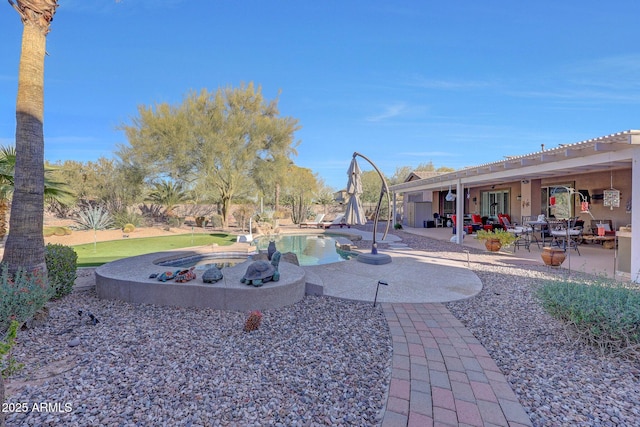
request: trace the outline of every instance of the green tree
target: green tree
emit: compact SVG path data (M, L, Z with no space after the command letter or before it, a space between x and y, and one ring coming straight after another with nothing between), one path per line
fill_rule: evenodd
M54 175L57 180L68 184L77 196L81 205L93 203L98 203L104 206L112 213L122 212L125 208L143 200L145 178L147 173L144 167L137 164L132 164L102 157L95 162L89 161L85 163L69 160L57 165Z
M334 195L335 191L331 188L325 185L322 179L318 179L317 190L314 195L315 204L316 203L323 206L324 213L328 212L327 211L327 206L332 206L335 202Z
M392 177L388 179L388 184L393 185L401 183L405 181L409 176L413 172L424 172L445 173L452 172L456 169L444 166L436 168L431 161L424 163L422 163L415 167L409 166L403 166L397 167Z
M182 183L176 183L164 180L154 184L153 189L147 198L147 200L165 207L165 214L171 216L175 207L180 204L189 200L189 195Z
M16 151L14 147L0 146L0 238L6 233L6 214L8 209L8 205L15 188ZM53 177L56 169L46 165L44 179L44 191L43 189L44 200L49 203L58 203L65 206L73 204L75 199L74 195L70 188L64 183L56 181Z
M291 165L288 170L286 183L283 189L283 203L291 208L293 222L297 224L306 219L308 214L311 210L311 205L313 201L313 197L318 189L318 180L315 174L309 169Z
M251 83L239 88L219 88L214 95L206 90L190 93L180 105L157 104L153 107L140 106L132 124L120 126L127 136L129 146L121 146L118 154L122 159L149 166L155 176L188 183L202 194L205 187L212 193L208 197L220 200L224 227L227 223L231 201L237 196L248 196L255 184L251 175L258 167L267 167L270 159L280 160L294 154L293 135L298 128L296 119L278 116L277 99L267 103L260 90Z
M364 203L377 203L379 199L382 185L382 182L378 174L375 170L363 171L361 176L362 184L362 188L363 192L361 196L361 201Z

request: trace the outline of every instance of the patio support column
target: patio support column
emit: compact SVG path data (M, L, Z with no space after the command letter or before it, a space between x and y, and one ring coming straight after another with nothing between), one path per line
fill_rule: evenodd
M396 218L396 200L397 193L395 192L393 192L392 203L392 211L393 225L395 225L397 221Z
M456 243L461 244L463 243L464 217L464 190L460 178L456 184L456 230L455 239Z
M632 191L632 210L631 221L632 225L631 232L631 251L630 255L631 259L630 266L630 272L631 280L635 282L640 282L640 221L637 220L640 214L640 146L633 149L632 166L632 183L631 187Z

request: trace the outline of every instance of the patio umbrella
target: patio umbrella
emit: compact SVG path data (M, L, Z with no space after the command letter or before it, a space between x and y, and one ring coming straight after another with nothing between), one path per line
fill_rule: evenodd
M351 225L362 225L366 224L366 220L360 199L362 192L361 171L355 157L354 156L347 172L348 176L347 193L349 196L345 212L345 223Z

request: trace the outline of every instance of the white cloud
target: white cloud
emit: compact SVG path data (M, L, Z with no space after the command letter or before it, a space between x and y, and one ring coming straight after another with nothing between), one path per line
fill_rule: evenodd
M367 117L366 121L373 122L377 122L382 121L399 116L407 110L406 104L402 103L398 103L392 105L386 106L383 112L377 115Z

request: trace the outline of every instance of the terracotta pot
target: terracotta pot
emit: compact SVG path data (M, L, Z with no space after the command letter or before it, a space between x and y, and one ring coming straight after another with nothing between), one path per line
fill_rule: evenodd
M564 250L557 248L544 247L541 255L542 259L546 265L553 266L559 266L562 264L566 257Z
M490 251L495 252L500 250L501 246L502 246L500 240L494 239L486 239L485 242L485 246L489 252Z

